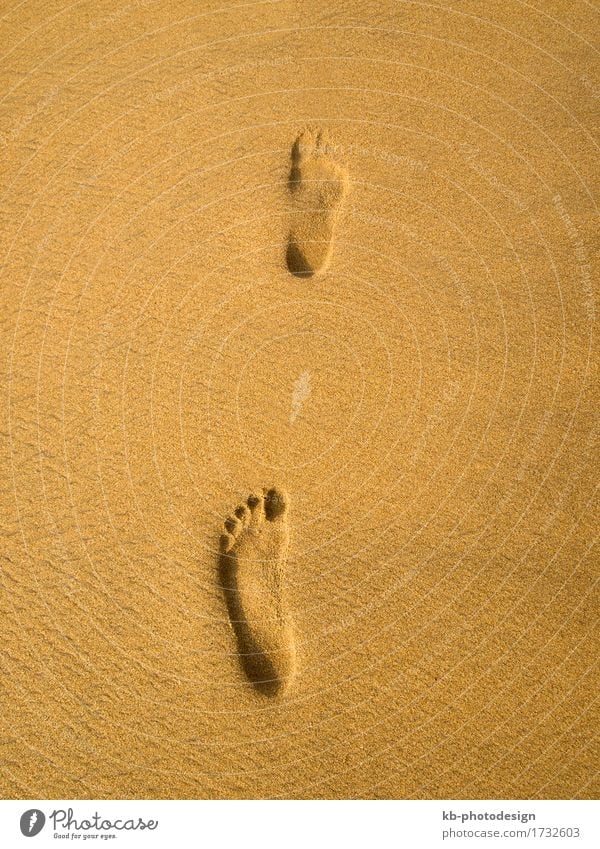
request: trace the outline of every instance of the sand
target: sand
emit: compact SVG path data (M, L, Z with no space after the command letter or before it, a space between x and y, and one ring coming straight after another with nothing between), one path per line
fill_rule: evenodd
M2 331L0 702L0 795L5 798L581 798L597 796L597 445L598 425L597 294L598 12L584 1L423 3L362 0L230 3L153 0L35 2L6 6L1 17L0 106ZM285 528L242 547L250 519L234 509L270 490L285 494ZM235 581L223 587L223 521L235 537ZM245 626L272 687L239 655Z

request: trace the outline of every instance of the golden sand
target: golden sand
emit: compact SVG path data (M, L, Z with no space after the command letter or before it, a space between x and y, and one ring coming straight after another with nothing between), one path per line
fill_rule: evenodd
M5 8L0 21L2 354L0 794L9 798L194 798L259 797L558 798L597 796L597 587L597 294L598 14L590 3L569 0L427 3L386 0L224 2L181 0L97 0L73 4L37 0ZM285 514L266 513L254 538L245 499L264 490L285 493Z

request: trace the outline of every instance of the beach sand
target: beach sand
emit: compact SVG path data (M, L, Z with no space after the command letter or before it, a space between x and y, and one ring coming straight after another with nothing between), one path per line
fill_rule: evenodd
M370 0L224 3L183 0L97 0L75 4L40 0L5 8L1 18L0 105L2 332L0 699L0 795L5 798L580 798L597 796L597 413L598 124L600 89L597 10L584 1L423 3ZM270 508L253 527L247 497ZM252 667L239 654L252 645L261 663Z

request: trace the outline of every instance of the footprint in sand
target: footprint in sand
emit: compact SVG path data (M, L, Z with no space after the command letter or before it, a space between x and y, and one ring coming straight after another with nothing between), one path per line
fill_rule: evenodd
M287 253L287 264L290 272L297 276L306 277L323 272L327 267L332 252L334 231L340 208L348 186L347 172L333 158L333 148L327 141L324 132L307 130L298 137L292 148L292 165L289 180L289 186L292 197L293 206Z
M236 635L242 665L249 679L259 691L269 695L281 694L290 686L295 672L295 647L292 623L285 600L286 561L289 540L288 511L288 498L283 492L274 488L249 497L246 504L240 505L224 523L224 532L221 537L219 567L221 583L224 589L230 619Z

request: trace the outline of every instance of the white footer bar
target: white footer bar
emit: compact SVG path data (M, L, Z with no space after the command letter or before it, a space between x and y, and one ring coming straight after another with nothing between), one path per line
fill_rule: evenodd
M210 849L326 849L365 849L385 847L462 847L474 849L485 847L570 847L576 849L600 846L600 810L597 801L191 801L96 801L92 800L56 801L25 800L21 801L0 801L0 844L1 848L79 845L127 847L206 847Z

